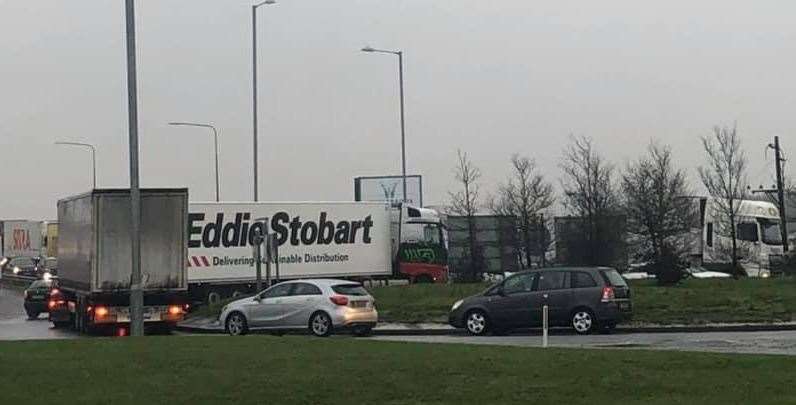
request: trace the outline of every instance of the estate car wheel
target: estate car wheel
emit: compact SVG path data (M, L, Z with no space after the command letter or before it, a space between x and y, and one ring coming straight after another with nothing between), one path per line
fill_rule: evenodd
M571 324L573 328L577 333L582 335L589 334L593 331L596 325L596 321L593 314L589 309L581 309L575 310L572 316Z
M489 328L489 323L488 319L486 315L483 311L479 310L474 310L467 313L465 321L467 331L472 335L476 336L480 336L484 335L488 332Z
M226 330L229 335L234 336L245 335L248 331L248 327L246 319L240 312L235 312L228 316L226 323Z
M39 312L31 311L27 311L28 319L31 320L36 320L39 316L40 313Z
M309 325L309 329L312 334L318 337L325 337L329 336L332 332L333 327L331 319L327 313L323 312L317 312L310 318Z

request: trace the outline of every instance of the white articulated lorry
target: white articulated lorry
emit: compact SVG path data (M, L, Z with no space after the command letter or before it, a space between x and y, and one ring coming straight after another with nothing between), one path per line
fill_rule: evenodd
M272 260L272 275L274 279L319 278L379 279L406 278L414 282L444 282L447 277L447 257L442 226L436 211L403 205L398 207L382 202L198 202L189 204L188 277L190 298L196 302L213 302L225 297L251 293L255 289L256 269L253 248L255 237L259 231L273 235L278 247L278 260ZM263 281L265 278L265 258L263 258Z
M770 202L745 200L738 200L736 222L737 256L740 264L749 277L766 277L770 275L770 266L783 258L783 244L780 228L781 221L778 208ZM696 249L693 253L701 258L702 263L706 265L716 264L725 265L732 262L732 241L729 231L731 227L723 213L719 201L709 198L699 198L700 224L698 242L692 246ZM692 231L692 237L696 235Z

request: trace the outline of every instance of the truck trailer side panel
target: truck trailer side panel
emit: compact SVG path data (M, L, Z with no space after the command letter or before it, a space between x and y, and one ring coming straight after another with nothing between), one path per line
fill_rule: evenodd
M189 222L189 250L188 275L190 283L221 283L250 282L255 279L255 266L251 241L255 228L265 224L266 231L274 234L279 242L279 254L280 278L388 276L392 274L392 256L389 205L382 203L345 202L296 202L270 203L191 203ZM271 272L275 277L275 267Z

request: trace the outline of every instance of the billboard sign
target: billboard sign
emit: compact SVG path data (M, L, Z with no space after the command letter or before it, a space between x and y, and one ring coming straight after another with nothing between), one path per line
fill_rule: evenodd
M407 194L406 199L403 194L402 176L387 176L357 177L354 180L355 192L355 201L399 202L404 201L410 204L423 207L422 176L418 175L407 175Z

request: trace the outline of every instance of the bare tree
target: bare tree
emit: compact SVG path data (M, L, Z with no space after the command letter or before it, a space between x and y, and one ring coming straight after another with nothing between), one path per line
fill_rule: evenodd
M458 158L456 167L454 169L454 177L461 187L460 191L454 192L449 192L450 206L450 212L466 218L468 229L469 248L467 254L469 260L468 277L470 281L476 281L480 264L478 247L476 241L476 233L475 216L478 212L480 208L479 197L479 186L478 182L481 177L481 172L468 157L468 155L460 150L457 150Z
M564 194L564 204L572 214L582 219L585 247L585 262L594 265L608 263L598 263L601 235L612 230L605 229L606 219L616 213L619 204L613 177L614 173L614 167L605 161L594 149L592 139L585 137L579 137L571 136L571 143L565 150L561 166L564 176L562 180L562 186Z
M736 127L723 127L715 126L712 136L702 137L702 143L707 156L707 164L698 169L702 181L709 193L714 198L717 209L716 223L721 225L722 231L730 236L732 242L731 259L734 272L739 273L738 260L737 218L741 203L747 196L746 159Z
M641 252L643 256L656 262L660 261L665 255L674 253L681 257L684 248L688 248L681 242L688 239L683 237L690 229L696 221L693 203L688 197L690 191L687 185L686 172L673 166L671 147L662 146L653 142L648 146L648 155L630 163L622 177L622 186L625 210L627 214L629 231L641 242Z
M515 154L511 157L512 173L506 183L499 186L497 197L493 197L488 204L491 211L497 215L508 215L516 217L521 238L522 249L525 255L525 264L530 267L534 250L539 250L543 261L545 252L549 244L547 228L544 221L543 212L551 207L555 201L553 186L545 180L543 176L538 170L534 160Z

